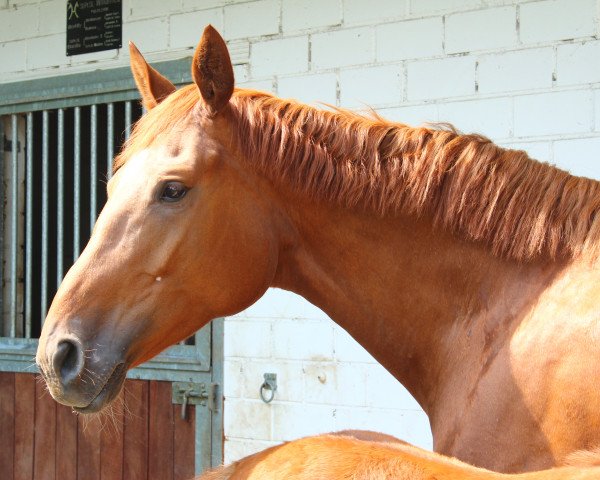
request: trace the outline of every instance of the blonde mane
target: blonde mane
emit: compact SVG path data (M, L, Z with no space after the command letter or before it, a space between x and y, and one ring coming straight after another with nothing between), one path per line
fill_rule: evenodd
M525 152L502 149L481 135L462 135L452 129L413 127L385 120L373 113L366 116L343 110L322 110L293 101L280 99L266 93L237 89L230 102L230 111L241 150L251 166L275 181L282 180L291 188L306 195L348 207L372 211L380 215L431 215L435 223L467 238L489 244L496 255L525 260L544 254L554 257L574 257L591 246L596 248L600 231L597 213L600 208L600 182L573 176L553 166L530 159ZM130 140L115 162L117 169L127 160L129 152L150 145L159 134L169 130L191 112L199 98L194 84L172 94L138 123Z

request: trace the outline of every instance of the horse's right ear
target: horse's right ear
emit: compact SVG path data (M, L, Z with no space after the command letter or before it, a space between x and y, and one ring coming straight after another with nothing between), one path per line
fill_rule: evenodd
M133 43L129 41L130 59L130 64L134 79L140 93L144 107L148 110L153 108L177 88L167 79L147 63L142 55Z
M227 47L222 36L209 24L205 29L194 55L192 67L192 76L200 92L204 104L211 115L218 113L229 101L234 89L234 77L232 65Z

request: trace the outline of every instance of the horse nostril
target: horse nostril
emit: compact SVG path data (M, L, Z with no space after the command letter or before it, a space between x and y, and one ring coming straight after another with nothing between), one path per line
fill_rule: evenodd
M58 343L56 350L53 356L53 366L56 375L64 385L69 382L79 375L83 367L81 350L77 344L70 340L63 340Z

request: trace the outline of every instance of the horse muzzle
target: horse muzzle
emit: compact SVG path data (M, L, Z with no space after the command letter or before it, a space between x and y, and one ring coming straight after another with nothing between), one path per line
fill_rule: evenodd
M86 347L76 336L66 335L55 339L51 338L39 345L36 360L49 391L54 399L80 413L93 413L99 411L113 400L120 392L126 376L127 366L120 355L112 355L104 350L101 358L95 349Z

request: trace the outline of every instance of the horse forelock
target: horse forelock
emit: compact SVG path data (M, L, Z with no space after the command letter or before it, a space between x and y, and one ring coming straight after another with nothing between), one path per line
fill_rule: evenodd
M542 254L552 257L574 257L585 251L596 253L600 245L600 182L573 176L553 166L533 160L524 152L501 148L483 136L460 134L450 126L413 127L385 120L374 112L364 115L340 109L324 110L289 100L279 99L267 93L237 89L229 105L235 135L248 164L275 181L281 180L295 190L308 196L348 207L372 211L380 215L430 214L436 224L473 240L486 242L495 254L520 260L527 260ZM160 134L170 130L187 115L199 101L197 89L192 84L179 90L145 115L136 125L129 140L115 161L115 169L120 168L134 152L151 145Z

